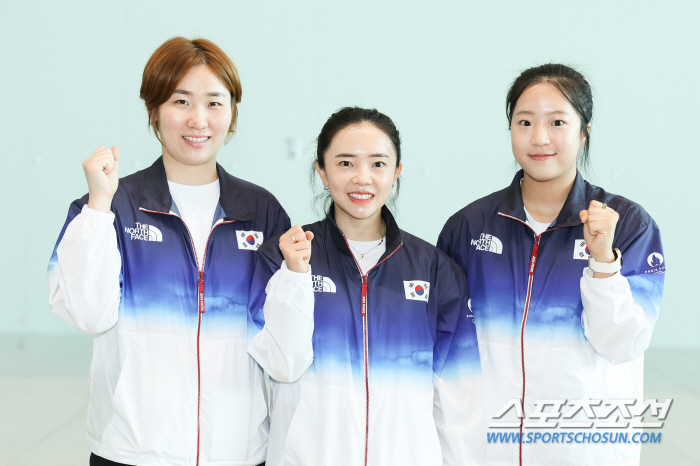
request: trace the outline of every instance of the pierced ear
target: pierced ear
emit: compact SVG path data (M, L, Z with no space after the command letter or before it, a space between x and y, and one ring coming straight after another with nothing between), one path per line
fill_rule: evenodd
M321 179L324 186L324 188L328 186L328 183L325 171L326 170L322 169L317 161L316 163L315 161L315 169Z
M580 148L582 148L587 138L582 132L582 134L580 142ZM586 126L587 132L590 136L591 130L591 126L590 124Z
M402 163L399 163L395 171L394 178L394 184L395 184L402 170Z

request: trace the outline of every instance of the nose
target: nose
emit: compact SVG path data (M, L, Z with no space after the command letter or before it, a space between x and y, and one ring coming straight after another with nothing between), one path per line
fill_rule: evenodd
M370 185L372 181L369 168L366 164L361 163L358 167L353 176L352 182L359 186L365 186Z
M549 131L548 125L540 124L536 124L532 133L532 140L531 142L533 146L545 146L550 144Z
M194 106L190 112L188 123L188 127L192 128L196 130L201 130L207 128L208 124L205 111L198 106Z

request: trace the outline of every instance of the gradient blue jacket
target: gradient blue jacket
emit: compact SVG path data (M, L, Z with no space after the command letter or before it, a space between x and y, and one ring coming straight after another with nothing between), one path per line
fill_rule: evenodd
M264 461L268 426L262 371L247 353L248 297L258 248L265 239L290 228L289 218L275 198L265 190L228 174L217 164L221 194L208 240L202 271L199 267L188 228L178 214L169 191L163 162L160 157L151 167L121 179L112 203L113 217L86 208L87 196L73 203L48 267L51 310L82 332L95 334L88 412L88 444L94 453L120 463L146 465L255 465Z
M385 206L381 212L386 225L386 251L375 266L363 276L343 234L332 217L303 228L314 233L310 263L313 283L299 286L313 286L313 363L295 383L273 383L273 393L268 464L272 466L321 464L346 465L442 465L444 455L448 464L471 464L466 436L479 422L475 420L482 412L479 402L480 364L474 324L467 306L468 295L463 273L455 263L430 244L400 229ZM268 282L284 260L274 238L260 248L251 298L252 336L267 324L263 311ZM257 352L261 364L266 367L265 355ZM278 328L279 340L286 338Z
M659 230L655 222L638 204L589 184L578 174L561 212L549 228L537 237L527 223L520 186L523 174L520 170L509 187L471 203L448 220L439 238L438 246L465 270L470 291L471 305L476 321L486 389L486 414L489 421L513 424L513 429L502 431L518 433L522 424L512 410L501 419L490 419L512 399L524 400L525 436L538 420L532 417L537 399L564 399L568 401L589 398L606 401L615 398L641 399L643 384L643 352L648 346L660 308L665 268ZM506 465L518 464L522 454L522 464L585 464L630 465L639 464L639 444L621 444L577 445L539 442L522 444L488 444L487 464ZM606 279L594 279L587 265L587 253L579 212L588 208L591 199L605 203L620 214L612 245L623 253L622 271ZM535 427L535 432L570 432L559 423L553 431ZM590 421L580 411L574 421Z

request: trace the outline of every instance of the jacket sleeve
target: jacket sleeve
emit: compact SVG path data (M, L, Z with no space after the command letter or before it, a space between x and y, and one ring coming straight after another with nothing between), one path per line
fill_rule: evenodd
M443 465L471 466L484 464L485 420L483 384L478 344L474 318L469 305L469 297L464 275L457 265L449 259L445 259L444 273L439 278L439 283L451 283L446 290L439 289L438 320L434 358L434 415L443 453Z
M580 283L583 310L581 318L585 336L596 351L607 360L614 364L622 363L636 358L647 349L659 313L663 289L665 265L659 230L651 219L647 224L635 229L636 234L626 241L615 241L622 254L623 266L621 271L610 277L602 279L594 279L589 268L585 268Z
M68 217L48 265L49 303L52 311L72 326L83 332L92 334L104 332L117 323L121 292L121 257L114 228L115 214L92 210L77 200L70 208Z
M278 237L273 237L268 243L275 243L273 248L265 245L259 250L249 298L249 316L252 323L249 327L249 337L248 352L271 377L280 382L292 383L299 379L306 371L313 361L312 337L314 328L314 296L310 266L308 272L303 274L290 271L283 260L276 242Z
M266 223L269 227L266 238L270 238L276 235L280 235L288 231L291 227L290 219L286 212L280 204L275 199L268 209L268 215Z

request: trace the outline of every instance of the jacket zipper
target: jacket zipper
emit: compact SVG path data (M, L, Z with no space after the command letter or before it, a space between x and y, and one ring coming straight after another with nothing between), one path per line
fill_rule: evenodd
M199 267L198 259L193 237L187 225L181 217L175 214L161 212L149 210L140 207L139 210L146 212L172 216L180 219L185 227L190 238L198 270L199 279L198 282L198 318L196 346L197 358L198 390L197 401L197 444L196 465L199 466L200 452L200 435L201 387L200 343L200 339L202 316L205 312L204 289L204 281L203 272L206 260L206 251L208 247L209 240L213 231L220 225L234 223L236 221L228 221L216 223L209 233L206 243L201 267Z
M360 273L362 278L361 299L361 312L363 328L363 348L365 381L366 399L366 418L365 441L364 465L367 466L368 462L369 417L369 404L370 400L369 393L368 341L368 324L367 317L368 309L367 282L369 273L375 268L387 260L392 256L403 246L402 242L392 253L369 269L366 274L362 275L362 271L350 247L344 234L344 239Z
M539 248L541 234L559 229L560 228L553 228L544 231L538 235L535 234L535 239L530 258L528 274L528 285L520 333L521 347L522 388L521 407L523 416L520 420L520 425L519 429L521 442L519 442L519 465L522 466L522 440L524 420L525 402L525 390L526 386L525 373L524 346L524 332L528 314L530 302L535 269ZM524 224L535 233L529 224L517 218L503 214L499 212L498 215L504 217L512 219Z

